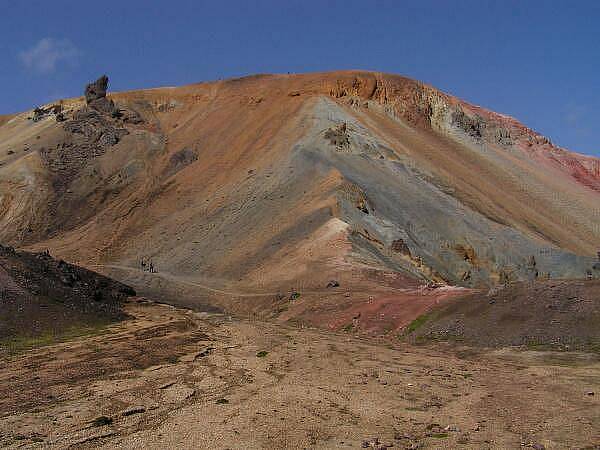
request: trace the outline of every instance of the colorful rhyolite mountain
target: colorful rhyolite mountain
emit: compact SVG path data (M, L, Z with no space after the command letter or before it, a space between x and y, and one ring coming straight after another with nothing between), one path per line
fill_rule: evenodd
M341 325L340 310L354 315L358 302L367 302L373 314L387 314L395 327L437 302L466 289L535 278L586 278L600 275L596 254L600 247L600 160L561 149L514 119L469 104L409 78L378 73L351 71L300 75L262 75L209 83L103 95L103 80L83 97L0 119L0 242L33 250L50 250L51 254L122 279L148 293L160 293L173 301L216 304L231 310L268 309L290 319L318 307L318 320L333 327ZM291 295L295 302L282 308L278 301Z

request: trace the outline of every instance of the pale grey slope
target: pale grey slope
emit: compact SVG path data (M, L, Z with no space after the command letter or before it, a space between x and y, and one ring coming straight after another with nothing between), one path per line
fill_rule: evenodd
M554 278L582 278L593 263L593 258L579 256L562 250L545 241L527 236L517 230L493 221L463 204L449 193L444 192L431 176L404 162L401 149L393 149L376 137L354 117L330 99L320 98L314 108L314 126L303 141L295 147L296 157L306 159L308 165L321 165L339 170L365 200L365 207L360 208L344 194L340 198L342 218L356 231L354 244L386 265L433 278L438 274L445 280L454 283L472 285L503 279L526 279L536 271L542 276ZM333 145L327 137L328 130L333 130L345 123L348 145ZM392 242L400 240L407 244L412 258L392 251ZM532 264L532 255L536 264Z

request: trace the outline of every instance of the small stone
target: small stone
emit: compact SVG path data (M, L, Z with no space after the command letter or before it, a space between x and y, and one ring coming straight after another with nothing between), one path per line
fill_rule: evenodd
M394 435L394 439L397 440L405 440L403 439L410 440L414 440L414 436L413 436L409 434L404 434L399 432L395 432Z
M121 412L121 415L124 417L136 414L143 413L146 411L145 407L141 406L133 406Z
M214 349L214 347L209 347L201 351L195 355L194 360L205 357L211 354Z
M94 427L98 427L112 424L113 421L112 418L105 416L99 416L90 422L91 426Z
M373 438L366 440L362 442L362 448L375 448L379 449L380 447L380 443L378 438L377 437L373 437Z

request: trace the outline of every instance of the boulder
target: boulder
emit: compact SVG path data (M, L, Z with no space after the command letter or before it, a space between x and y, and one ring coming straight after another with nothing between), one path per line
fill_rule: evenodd
M107 97L106 95L108 84L108 76L104 75L94 82L87 85L85 91L85 95L86 103L89 104L96 100Z
M108 84L108 77L104 74L96 81L87 85L85 89L85 99L88 106L93 109L102 113L111 114L115 111L115 107L114 102L106 97L106 95Z

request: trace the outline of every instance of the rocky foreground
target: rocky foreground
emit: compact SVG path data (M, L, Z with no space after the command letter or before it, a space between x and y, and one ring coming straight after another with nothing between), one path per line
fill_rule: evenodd
M595 448L600 441L600 362L596 354L504 351L417 347L386 341L363 340L350 334L338 334L259 322L233 320L225 316L173 308L136 298L125 305L125 312L135 319L114 324L103 334L41 348L0 362L0 446L11 448L212 448L216 449L301 448L450 448L495 449L532 448L538 449Z

